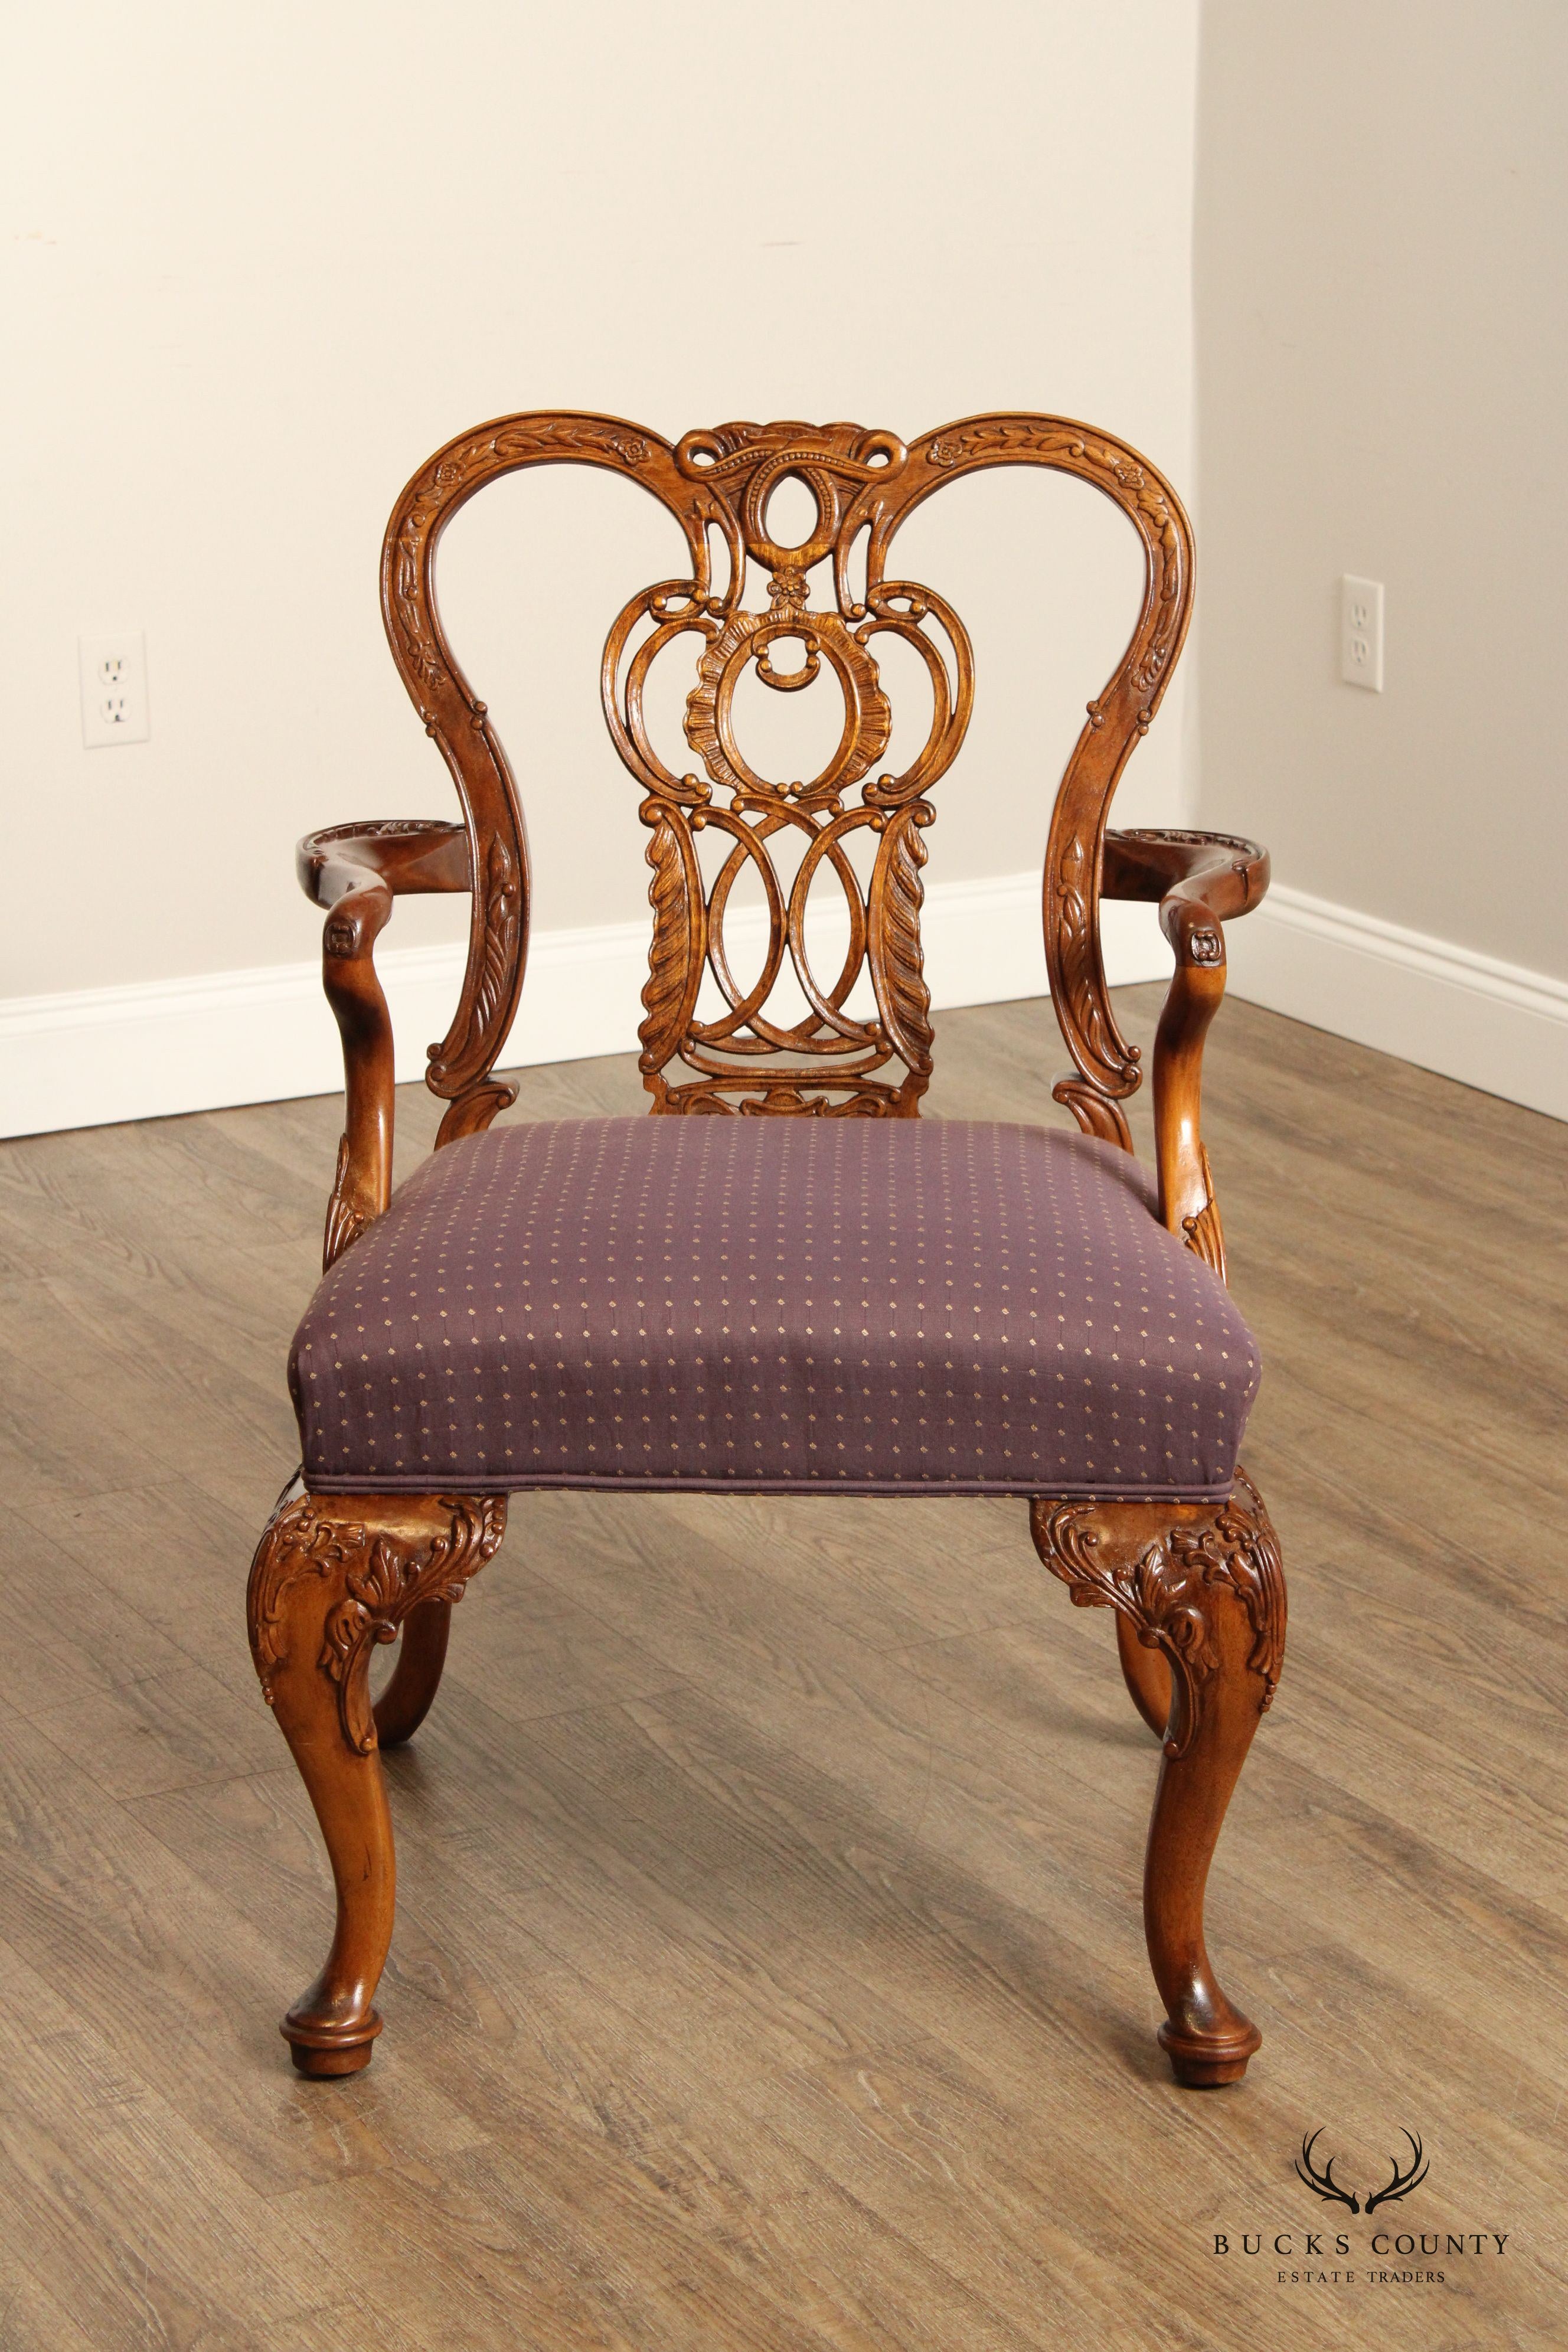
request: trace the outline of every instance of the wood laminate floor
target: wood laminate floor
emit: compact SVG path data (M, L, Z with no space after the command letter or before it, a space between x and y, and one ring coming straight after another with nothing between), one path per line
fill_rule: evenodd
M340 1111L322 1098L0 1146L4 1614L0 1652L0 2347L198 2352L1016 2352L1016 2347L1549 2347L1568 2344L1568 1941L1564 1390L1568 1129L1235 1002L1212 1036L1209 1125L1238 1298L1261 1337L1267 1373L1247 1453L1282 1534L1292 1599L1286 1675L1232 1809L1210 1890L1211 1940L1225 1980L1267 2036L1244 2088L1183 2094L1160 2059L1138 1912L1142 1840L1157 1758L1121 1690L1109 1617L1074 1610L1034 1559L1020 1504L547 1495L515 1502L507 1543L457 1616L446 1688L416 1744L387 1760L400 1847L401 1907L374 2067L345 2085L294 2078L275 2021L325 1950L331 1887L304 1795L251 1675L241 1609L249 1551L296 1452L282 1358L313 1278ZM1038 1118L1063 1057L1043 1003L943 1016L933 1110ZM1291 2170L1305 2131L1365 2189L1412 2129L1431 2158L1426 2184L1369 2219L1319 2203ZM617 1059L525 1072L519 1116L642 1107L634 1066ZM405 1089L405 1150L429 1139L432 1106ZM1367 2258L1383 2225L1439 2252ZM1146 1039L1156 995L1131 991L1122 1017Z

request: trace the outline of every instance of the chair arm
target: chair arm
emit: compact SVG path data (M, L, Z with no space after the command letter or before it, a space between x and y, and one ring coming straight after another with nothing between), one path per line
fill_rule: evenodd
M468 890L471 881L466 828L439 821L391 820L350 823L306 835L297 846L297 873L308 898L328 911L323 931L323 988L342 1039L345 1076L345 1118L323 1242L324 1269L386 1208L391 1195L395 1093L395 1054L391 1018L374 962L374 942L390 918L395 895Z
M1159 902L1161 925L1174 951L1175 966L1155 1038L1152 1072L1160 1216L1169 1231L1184 1234L1193 1249L1224 1277L1226 1270L1223 1234L1200 1126L1202 1063L1205 1034L1224 995L1226 962L1223 924L1257 906L1268 887L1269 861L1266 850L1239 837L1153 829L1106 833L1101 895L1109 898Z

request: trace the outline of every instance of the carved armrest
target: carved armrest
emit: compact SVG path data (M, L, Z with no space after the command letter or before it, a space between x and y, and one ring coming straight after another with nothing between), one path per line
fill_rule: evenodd
M394 1039L390 1015L374 963L374 942L390 917L396 895L466 891L471 887L468 845L464 826L428 819L351 822L306 835L297 846L297 869L301 887L313 902L328 911L323 931L323 987L342 1036L345 1067L345 1120L323 1240L323 1267L331 1263L387 1206L391 1194L395 1092Z
M1101 888L1105 898L1159 902L1161 925L1175 954L1175 967L1156 1035L1152 1073L1161 1219L1171 1232L1184 1234L1193 1248L1224 1277L1226 1269L1223 1234L1200 1128L1202 1059L1205 1035L1224 994L1226 962L1223 924L1255 907L1267 891L1270 870L1267 851L1239 837L1182 831L1152 829L1106 833Z

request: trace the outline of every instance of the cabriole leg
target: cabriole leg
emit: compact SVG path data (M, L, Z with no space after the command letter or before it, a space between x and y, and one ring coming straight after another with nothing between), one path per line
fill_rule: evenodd
M395 1851L367 1681L371 1651L413 1615L446 1617L469 1578L498 1549L506 1518L501 1498L367 1496L311 1497L297 1479L280 1499L261 1538L250 1575L247 1607L251 1647L264 1696L272 1706L311 1800L331 1863L337 1900L335 1934L322 1971L289 2012L281 2028L300 2071L318 2077L351 2074L367 2064L382 2021L373 2003L393 1932ZM416 1657L427 1671L432 1645L426 1627ZM437 1657L424 1695L426 1706L440 1671Z
M1230 1798L1262 1713L1260 1678L1248 1664L1256 1639L1244 1604L1218 1582L1203 1585L1191 1602L1189 1663L1202 1666L1202 1699L1195 1706L1177 1678L1179 1720L1165 1746L1146 1847L1143 1903L1145 1932L1152 1970L1168 2014L1158 2033L1178 2082L1192 2087L1212 2087L1240 2079L1262 2037L1258 2028L1233 2006L1215 1979L1204 1938L1204 1900L1208 1871Z
M1238 1472L1236 1493L1225 1506L1032 1503L1031 1528L1040 1556L1080 1605L1110 1605L1131 1631L1121 1652L1135 1699L1148 1720L1155 1698L1132 1654L1151 1643L1168 1667L1173 1690L1144 1869L1144 1919L1152 1967L1168 2013L1158 2036L1179 2083L1205 2088L1240 2079L1262 2036L1228 2000L1215 1979L1204 1939L1203 1905L1208 1870L1235 1782L1280 1674L1286 1626L1286 1595L1278 1542L1257 1489Z
M404 1625L394 1671L374 1711L379 1745L384 1750L405 1744L420 1727L438 1690L447 1649L451 1614L450 1601L436 1599L412 1611Z
M1123 1679L1140 1716L1155 1737L1163 1740L1168 1726L1173 1692L1172 1672L1161 1648L1146 1644L1133 1619L1118 1610L1114 1620L1117 1643Z

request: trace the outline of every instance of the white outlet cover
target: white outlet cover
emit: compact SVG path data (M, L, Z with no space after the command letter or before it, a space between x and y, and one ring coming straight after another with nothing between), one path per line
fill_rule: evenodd
M144 637L142 632L121 632L79 638L79 651L83 748L98 748L150 740L150 721Z
M1344 683L1378 692L1384 689L1384 583L1354 575L1343 575L1341 585L1341 677Z

